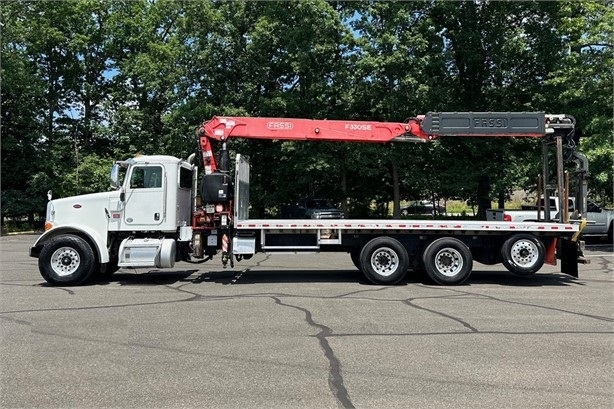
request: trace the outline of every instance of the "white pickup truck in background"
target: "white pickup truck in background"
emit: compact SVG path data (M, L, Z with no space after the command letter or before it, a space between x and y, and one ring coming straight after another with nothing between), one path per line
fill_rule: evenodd
M587 204L587 223L582 232L582 236L586 237L590 236L607 237L611 243L613 239L614 223L614 210L603 208L589 201ZM517 222L545 220L545 212L543 199L540 199L541 203L539 214L536 206L524 206L520 209L487 209L487 221L496 221ZM558 197L551 197L549 202L550 204L550 215L549 220L555 219L559 212L559 204ZM569 200L569 212L572 216L575 208L574 201L571 197ZM574 220L573 216L569 219Z

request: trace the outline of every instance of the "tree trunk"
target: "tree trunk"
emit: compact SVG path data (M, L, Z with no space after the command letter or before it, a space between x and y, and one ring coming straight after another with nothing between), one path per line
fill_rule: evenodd
M391 169L393 184L393 218L400 218L400 195L399 178L398 171L396 163L393 160L391 164Z
M500 190L498 196L498 208L500 209L504 209L505 203L505 192L502 190Z
M490 192L490 186L489 177L485 175L479 176L478 185L477 195L478 209L478 220L486 220L486 210L491 207Z
M343 198L341 202L341 208L347 218L348 213L347 194L347 173L344 162L342 162L341 165L341 184L342 196Z

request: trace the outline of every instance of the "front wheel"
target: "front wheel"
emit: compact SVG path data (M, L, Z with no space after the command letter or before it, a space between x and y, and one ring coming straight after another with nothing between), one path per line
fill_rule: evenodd
M76 285L81 284L89 279L94 271L95 258L93 250L85 240L78 236L66 234L57 236L52 238L45 244L40 253L38 262L41 275L49 283L55 285Z
M473 260L471 252L467 246L461 241L455 238L451 238L443 237L435 240L428 245L424 251L422 257L424 269L430 278L438 284L447 285L461 284L471 275Z
M543 266L545 258L545 247L539 238L529 234L516 234L505 241L501 249L502 261L503 265L511 272L516 275L525 276L533 274L539 270Z
M409 265L409 258L406 250L402 244L393 238L387 237L379 237L371 240L364 246L360 254L360 260L361 270L368 280L375 284L392 285L397 283L403 279L407 273Z

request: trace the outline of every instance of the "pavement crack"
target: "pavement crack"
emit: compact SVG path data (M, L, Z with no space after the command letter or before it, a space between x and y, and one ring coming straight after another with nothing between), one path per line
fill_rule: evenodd
M322 324L316 323L313 319L312 313L308 309L294 305L285 303L280 298L272 296L276 304L292 308L305 313L305 320L310 326L318 329L320 331L315 335L329 363L329 370L328 383L331 391L337 400L340 407L345 408L355 408L353 404L344 383L342 372L342 366L329 343L327 337L332 336L332 330L328 327Z
M613 271L609 268L611 263L606 257L601 256L603 257L597 257L598 262L596 264L601 268L597 268L604 274L609 274Z
M109 305L74 307L52 308L27 309L19 310L0 311L0 316L6 314L32 313L37 312L72 311L79 311L103 309L128 308L128 307L147 306L160 305L177 303L189 301L194 301L195 297L191 297L191 298L163 301L132 303ZM221 297L217 297L215 298L206 298L209 300L214 300Z
M421 298L411 298L404 300L402 302L414 308L429 312L454 321L459 323L470 331L476 333L480 331L471 325L467 322L457 317L432 309L421 306L415 303L414 300L417 300Z
M470 292L448 288L444 288L443 290L465 295L478 297L504 303L548 310L574 315L606 322L614 322L614 318L604 316L582 313L555 307L551 307L537 304L508 300L484 294ZM437 289L443 289L438 287L423 286L424 288Z
M341 298L350 296L363 293L370 292L382 291L389 290L395 287L391 287L390 286L386 287L382 287L373 289L363 289L338 295L330 298Z
M59 290L67 292L70 295L75 295L74 291L67 288L61 287L52 286L45 283L46 284L22 284L16 283L0 282L0 286L6 286L27 287L42 287L49 288L55 290Z
M463 331L465 332L451 331L423 332L407 332L373 333L336 333L329 336L331 338L356 337L419 337L442 336L452 336L465 335L469 336L478 335L517 335L521 336L542 335L562 335L585 334L607 335L614 334L614 331L592 331L582 330L574 331L570 330L562 331L504 331L483 330L475 332Z
M22 320L15 318L3 316L0 315L0 320L6 320L6 321L15 323L23 325L30 327L32 326L32 323L28 321Z

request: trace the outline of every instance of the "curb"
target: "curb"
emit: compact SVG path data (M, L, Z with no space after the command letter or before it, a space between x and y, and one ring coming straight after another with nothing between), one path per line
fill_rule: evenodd
M20 232L15 232L3 233L2 236L8 236L23 235L40 234L40 232L34 231L22 231Z

